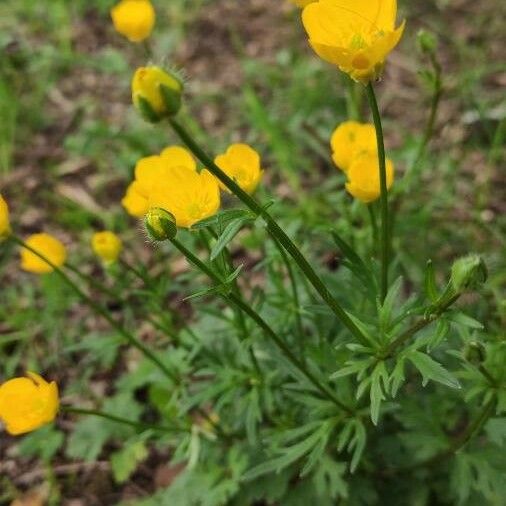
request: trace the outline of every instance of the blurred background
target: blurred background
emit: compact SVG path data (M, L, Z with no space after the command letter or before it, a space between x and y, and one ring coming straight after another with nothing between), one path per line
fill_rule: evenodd
M277 201L272 213L292 224L292 233L308 241L330 220L350 242L359 242L368 232L350 231L349 223L360 225L365 218L359 205L351 201L343 191L344 179L330 161L329 138L337 124L353 116L367 121L367 108L360 89L312 54L301 25L299 10L288 1L258 0L153 0L158 17L149 55L143 45L132 44L114 31L108 12L115 2L107 0L1 0L0 5L0 191L10 204L13 224L21 237L42 230L56 234L69 248L72 262L92 274L101 274L88 249L91 232L108 227L122 234L130 261L150 262L153 253L139 227L119 205L137 160L176 142L170 132L144 123L130 105L130 80L134 69L148 61L180 71L186 80L186 121L198 138L217 152L232 142L248 142L261 152L266 173L262 194ZM478 317L498 329L505 324L505 225L506 47L506 3L501 0L432 0L414 2L400 1L400 18L407 18L407 30L398 50L391 54L379 92L389 155L396 163L400 199L396 199L396 245L401 253L398 266L416 280L422 277L421 265L429 256L443 272L457 256L473 251L483 254L490 269L487 298ZM128 354L117 360L114 336L72 298L54 277L34 282L32 276L20 272L14 252L0 246L0 379L27 368L39 370L64 385L68 396L105 395L128 364ZM74 422L68 419L19 440L0 434L0 505L35 506L43 504L108 505L142 497L170 484L179 471L168 466L166 450L153 448L145 460L122 481L113 477L108 458L114 447L94 426L83 426L69 438ZM431 97L423 72L430 64L417 47L416 34L422 28L438 37L437 57L442 67L443 93L429 153L416 181L402 181L403 170L412 163L429 114ZM336 258L322 243L317 248L320 260L330 265ZM127 316L149 337L151 330L133 313ZM99 348L109 338L111 346L97 356L89 352ZM174 270L185 269L184 261L174 259ZM181 300L175 286L171 297Z

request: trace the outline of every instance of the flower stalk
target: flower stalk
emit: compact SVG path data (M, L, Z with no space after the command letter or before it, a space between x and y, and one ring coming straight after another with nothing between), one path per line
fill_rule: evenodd
M380 113L373 85L370 81L366 88L367 95L371 111L373 116L373 120L376 131L380 177L380 205L381 219L380 248L381 270L381 278L380 287L381 303L385 300L388 290L389 246L390 240L388 196L387 179L386 158L383 131Z
M201 161L208 171L216 177L252 211L263 219L267 226L269 233L275 237L297 264L308 280L340 321L344 324L361 344L367 346L368 342L364 335L331 293L322 280L298 248L267 211L257 200L241 189L239 185L222 171L199 145L185 128L175 119L171 117L167 119L173 129L183 142L197 158Z

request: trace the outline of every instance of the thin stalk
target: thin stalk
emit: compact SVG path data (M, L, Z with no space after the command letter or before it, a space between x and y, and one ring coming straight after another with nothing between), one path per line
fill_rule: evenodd
M372 249L375 254L379 247L379 231L376 216L375 210L372 204L368 204L367 207L371 225L373 245Z
M172 433L189 432L189 429L174 427L163 426L138 422L97 410L76 408L68 406L61 406L61 410L67 413L79 415L92 416L103 418L120 424L127 425L141 431L150 430Z
M381 289L381 302L383 302L388 291L389 246L389 219L388 196L386 164L386 158L383 131L380 112L372 83L369 83L366 89L375 127L378 149L380 184L381 231L380 240L381 276L380 291Z
M330 292L324 283L298 248L262 205L247 193L233 180L224 173L179 122L173 118L169 118L170 125L184 143L212 174L216 177L249 208L258 216L262 217L270 233L276 237L280 243L294 260L315 289L340 321L344 324L361 344L367 345L368 341L361 331Z
M97 303L81 290L64 271L53 263L43 255L28 245L21 239L14 235L9 237L17 244L33 253L50 266L67 285L72 288L82 301L86 304L94 311L105 319L128 343L139 350L144 356L150 360L174 383L179 384L180 380L159 358L136 337L128 331L112 317L108 310Z
M227 294L223 293L220 295L226 300L230 302L250 317L276 345L290 362L305 375L308 379L325 397L333 402L338 407L350 415L354 415L354 410L341 402L328 387L323 385L306 367L293 353L285 342L255 310L237 294L231 292ZM215 282L221 286L224 282L220 276L215 273L208 265L203 262L175 238L169 240L187 259Z

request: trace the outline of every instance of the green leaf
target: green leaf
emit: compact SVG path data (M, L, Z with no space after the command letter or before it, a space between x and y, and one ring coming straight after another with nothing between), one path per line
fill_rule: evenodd
M208 218L206 218L194 224L191 228L194 230L205 228L215 225L219 225L223 227L231 221L248 216L252 219L255 217L247 210L241 209L231 209L229 210L222 211Z
M68 439L66 451L66 455L72 459L83 460L89 462L96 460L100 454L104 445L110 437L110 432L107 425L101 419L93 417L88 417L81 420L76 424Z
M136 469L139 463L146 459L148 455L148 451L143 441L135 441L135 442L128 444L118 451L112 454L110 458L111 468L116 482L123 483L127 480Z
M359 373L366 370L373 363L375 359L371 357L364 360L356 361L350 361L346 362L345 366L340 369L331 375L329 379L338 379L350 375Z
M301 442L283 450L284 455L266 461L258 465L246 472L243 476L243 480L247 481L252 480L266 474L275 472L277 473L289 466L301 458L313 449L319 443L322 438L328 438L329 427L327 423L323 423L318 430Z
M367 293L374 299L378 292L375 278L371 270L362 259L348 243L342 239L338 233L334 229L331 234L336 244L346 259L342 264L349 269L361 282L367 289Z
M414 350L412 350L406 354L406 358L409 359L422 375L423 381L422 383L425 387L429 380L432 380L453 388L460 388L460 385L456 378L440 364L424 353Z
M58 430L57 431L53 425L47 425L25 436L19 443L18 448L20 455L27 457L32 457L36 456L40 458L45 462L49 462L60 449L64 442L65 438L64 433Z
M220 236L212 249L210 256L210 260L214 261L233 239L245 224L253 220L249 217L241 217L234 220L228 224L223 232Z
M383 332L388 332L390 325L394 315L394 304L398 301L400 292L403 285L403 279L400 275L396 280L389 289L384 301L382 305L379 310L379 316L380 326Z
M371 419L374 425L377 425L379 417L381 402L386 399L384 398L381 382L385 385L388 380L388 375L384 361L380 361L374 369L371 376L370 399L371 403L370 407L371 415Z
M456 312L454 313L450 313L447 315L447 319L457 324L474 329L479 330L483 330L484 327L482 323L460 312Z
M404 370L405 358L401 356L398 360L390 377L390 393L392 397L396 397L396 396L401 385L404 383L405 379Z
M485 428L489 439L491 441L499 446L506 446L506 418L491 418L487 423Z
M447 335L450 329L450 323L445 319L440 319L437 324L435 334L427 340L427 351L430 352L441 344Z
M428 260L426 269L425 278L425 292L427 296L432 303L435 303L438 299L439 295L438 294L437 286L435 278L435 272L432 260Z

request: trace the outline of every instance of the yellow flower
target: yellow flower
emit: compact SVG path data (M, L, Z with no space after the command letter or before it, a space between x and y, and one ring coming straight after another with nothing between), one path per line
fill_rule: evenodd
M377 153L365 153L356 157L351 163L347 171L348 181L346 184L346 189L352 196L365 203L369 203L380 197L380 187L379 164ZM390 189L394 180L394 166L391 160L387 159L386 162L387 184L387 188Z
M358 155L365 152L377 152L377 143L374 125L360 123L353 121L348 121L339 125L333 133L331 138L332 156L333 160L338 167L346 173L353 159Z
M168 167L169 173L167 177L161 180L153 187L149 197L149 208L162 208L174 216L177 227L189 228L197 222L214 215L220 207L220 196L219 187L216 179L208 170L204 169L199 173L187 166L177 165Z
M398 43L403 34L405 23L395 30L395 24L397 12L397 0L320 0L305 7L302 16L304 26L309 37L310 44L316 53L323 59L337 66L355 80L366 84L371 80L377 79L381 74L386 57Z
M258 186L263 174L260 164L260 155L252 148L245 144L234 144L229 147L225 153L220 155L215 158L215 163L247 193L252 194ZM224 190L229 191L222 183L219 183Z
M114 263L117 259L122 249L122 242L118 236L112 232L108 231L96 232L92 237L92 248L96 255L100 258L107 264Z
M292 4L293 3L299 7L304 7L310 4L311 3L318 1L319 0L291 0Z
M9 210L8 206L6 202L0 193L0 240L5 237L9 235L11 230L10 226L9 215Z
M55 382L49 383L35 373L27 372L25 377L14 378L0 385L0 418L9 434L14 435L20 435L34 430L53 421L58 413L59 404L58 388Z
M132 99L135 106L141 114L147 121L156 122L167 116L175 115L179 110L181 106L181 98L183 86L180 80L172 74L165 71L159 67L155 66L138 68L133 76L132 85Z
M31 235L25 242L29 246L46 258L50 262L57 267L61 267L64 263L67 257L65 246L59 240L48 234L44 233ZM53 267L46 262L30 250L23 248L21 251L21 267L26 271L39 274L48 273L53 271Z
M121 202L123 206L130 215L139 218L143 217L148 210L148 201L146 197L139 191L139 183L135 181L128 186L126 193Z
M113 23L116 31L123 35L132 42L140 42L149 37L153 29L155 22L155 12L150 0L122 0L110 10Z
M219 208L220 204L219 186L215 178L206 170L198 172L195 160L187 150L178 146L172 146L163 150L160 155L145 157L138 161L135 170L135 180L128 188L123 204L130 214L140 217L146 215L149 209L160 208L171 214L174 218L178 227L190 228L196 222L215 214Z

